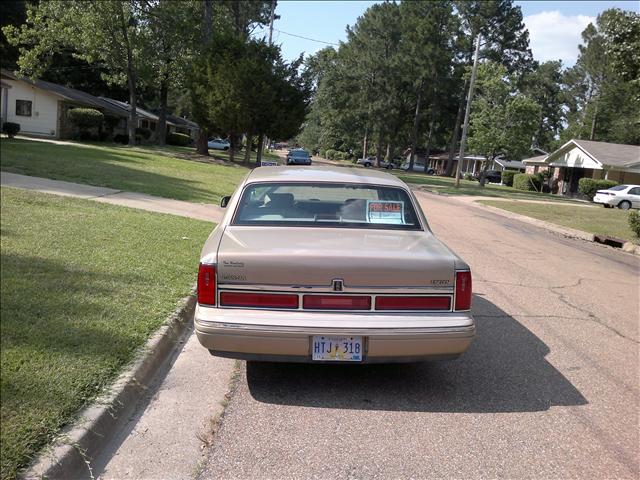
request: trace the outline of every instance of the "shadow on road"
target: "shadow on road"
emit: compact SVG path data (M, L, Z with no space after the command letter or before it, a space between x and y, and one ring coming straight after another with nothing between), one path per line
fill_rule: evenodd
M473 309L478 328L477 337L469 350L457 360L411 364L369 365L334 365L288 364L247 362L247 379L250 392L255 400L266 403L327 408L406 411L482 413L544 411L553 406L575 406L589 403L578 390L557 370L544 359L550 349L531 332L493 304L479 296L475 296Z

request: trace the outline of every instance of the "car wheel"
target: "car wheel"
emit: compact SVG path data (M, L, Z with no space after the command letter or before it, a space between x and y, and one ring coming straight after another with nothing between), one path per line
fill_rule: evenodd
M618 208L622 209L623 210L627 210L631 208L631 204L630 202L625 200L626 201L622 201L618 204Z
M386 169L391 170L393 169L393 166L392 165L388 165L386 168Z
M223 149L224 151L228 151L229 149L229 147L224 147Z
M371 163L366 163L364 164L365 168L367 168L371 167Z
M612 208L612 206L607 204L603 204L603 207L606 208Z

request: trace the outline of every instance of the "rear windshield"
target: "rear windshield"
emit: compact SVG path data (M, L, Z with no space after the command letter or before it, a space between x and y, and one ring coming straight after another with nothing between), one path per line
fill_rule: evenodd
M422 230L409 196L403 189L382 186L329 183L256 183L247 185L244 191L233 220L233 225L308 226L417 230Z
M627 189L629 187L626 185L617 185L619 186L615 186L608 189L614 191L619 191Z

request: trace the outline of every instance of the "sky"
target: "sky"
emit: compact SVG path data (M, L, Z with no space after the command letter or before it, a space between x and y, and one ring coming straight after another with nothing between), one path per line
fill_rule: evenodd
M640 2L636 1L521 1L516 0L515 4L521 6L525 24L530 34L530 45L535 59L541 61L561 59L566 67L574 64L578 55L578 45L581 41L581 33L590 22L594 22L598 14L607 9L615 7L640 12ZM312 1L278 0L276 13L282 17L274 22L273 42L282 45L283 56L289 60L295 60L302 52L307 56L330 44L336 45L346 39L345 26L355 24L358 17L376 1ZM291 35L305 37L311 40L296 37ZM255 35L263 35L258 31Z

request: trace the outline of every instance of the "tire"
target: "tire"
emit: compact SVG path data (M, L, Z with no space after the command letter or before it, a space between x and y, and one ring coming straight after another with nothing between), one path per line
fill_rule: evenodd
M229 149L229 147L224 147L223 149L224 151L228 151Z
M393 168L393 166L391 165L389 165L385 168L388 170L392 170Z
M618 204L618 208L624 210L628 210L631 208L631 204L629 201L625 200L623 201L622 201Z
M612 206L607 204L603 204L603 207L606 208L612 208Z
M364 164L364 167L367 168L371 167L371 163L368 163L368 162Z

